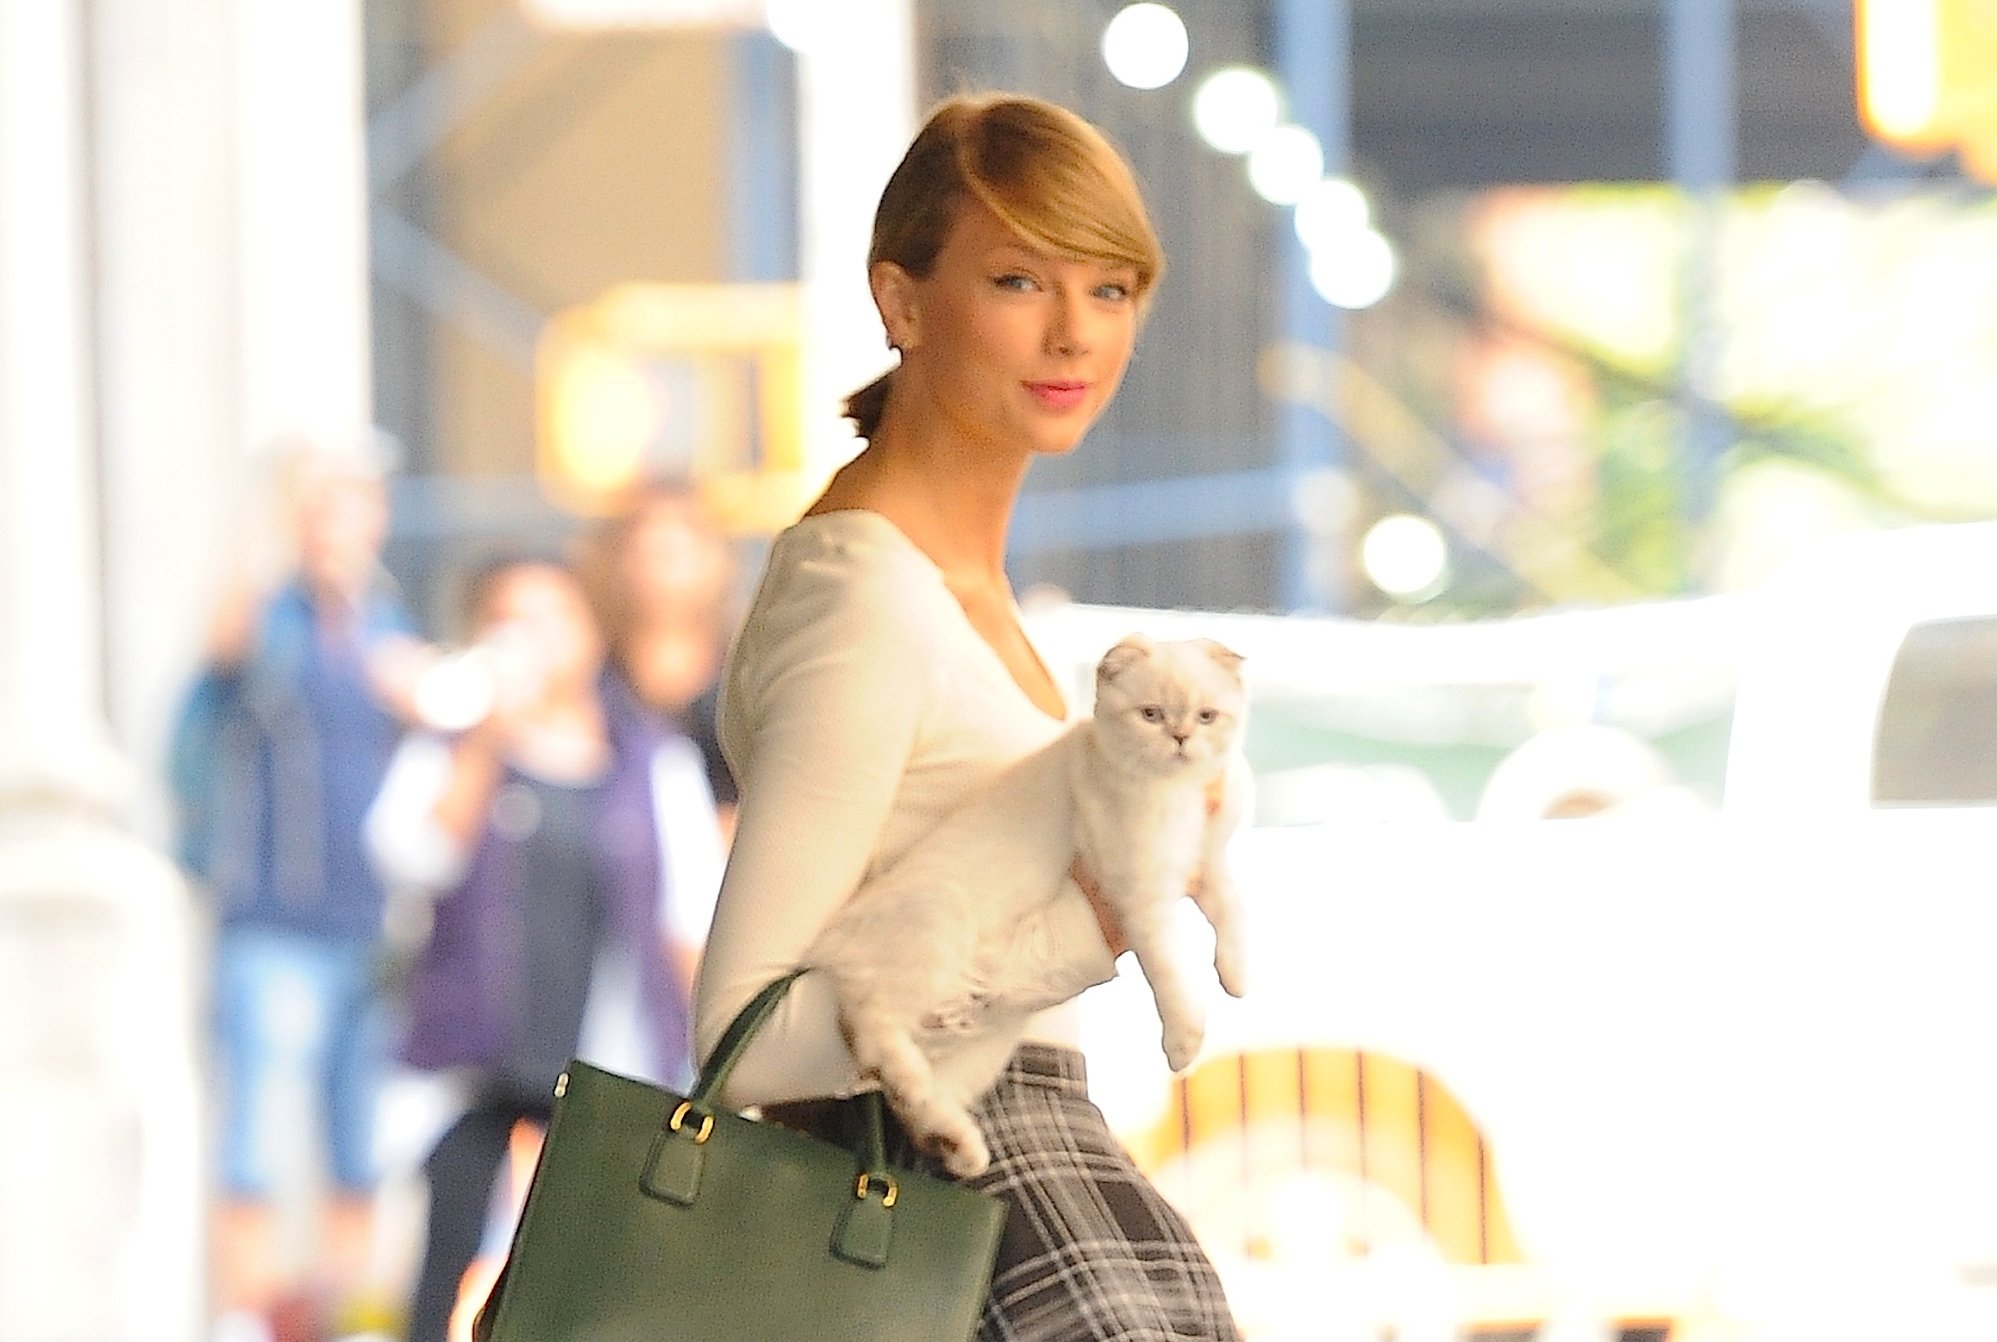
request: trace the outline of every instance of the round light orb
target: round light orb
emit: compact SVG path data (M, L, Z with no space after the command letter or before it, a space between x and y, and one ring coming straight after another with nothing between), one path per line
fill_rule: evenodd
M1370 220L1370 207L1364 192L1347 178L1325 177L1310 185L1296 202L1293 226L1300 242L1312 252L1334 245L1351 234L1367 230Z
M1250 182L1257 194L1273 204L1286 205L1295 203L1322 176L1324 164L1322 148L1315 134L1300 125L1284 124L1269 130L1249 152L1247 169Z
M1390 241L1373 229L1361 229L1343 234L1311 252L1308 275L1314 288L1326 302L1344 309L1359 310L1374 306L1390 292L1397 276L1397 261Z
M1156 89L1171 83L1185 68L1189 51L1188 33L1180 17L1166 5L1155 3L1137 3L1126 6L1113 17L1104 30L1101 42L1102 57L1113 76L1126 86L1138 89Z
M1216 151L1232 154L1246 154L1281 121L1281 96L1273 79L1265 71L1245 66L1230 66L1217 70L1201 81L1193 97L1192 112L1195 128L1203 140Z
M1381 519L1370 528L1361 543L1360 561L1367 578L1381 591L1396 598L1414 600L1436 593L1447 580L1449 569L1449 553L1446 539L1433 521L1409 514L1395 514Z
M773 36L793 52L802 53L820 44L829 25L826 21L826 6L819 0L767 0L765 11L766 22Z

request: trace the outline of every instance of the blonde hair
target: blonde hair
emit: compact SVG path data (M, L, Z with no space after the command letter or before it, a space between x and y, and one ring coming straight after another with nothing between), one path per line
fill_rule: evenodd
M928 276L965 203L980 203L1027 242L1052 252L1130 265L1137 275L1134 296L1141 314L1166 265L1135 177L1126 160L1097 128L1067 109L1028 95L998 94L953 96L936 105L885 186L875 216L868 265L891 261L919 280ZM847 399L845 413L862 439L871 438L878 427L893 375L893 369Z

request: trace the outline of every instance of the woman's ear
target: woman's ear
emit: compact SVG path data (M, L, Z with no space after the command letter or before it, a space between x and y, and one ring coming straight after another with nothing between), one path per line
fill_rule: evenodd
M869 268L869 281L873 297L887 335L888 346L904 353L915 348L920 340L919 305L915 280L902 266L892 261L878 261Z

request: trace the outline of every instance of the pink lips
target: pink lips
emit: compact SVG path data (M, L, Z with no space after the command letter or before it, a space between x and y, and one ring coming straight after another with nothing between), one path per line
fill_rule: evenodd
M1070 411L1081 405L1088 391L1087 382L1063 381L1026 382L1027 389L1042 406L1052 411Z

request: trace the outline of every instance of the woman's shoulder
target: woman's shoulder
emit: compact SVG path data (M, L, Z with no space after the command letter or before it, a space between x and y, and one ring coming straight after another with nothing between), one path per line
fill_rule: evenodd
M807 514L777 535L772 555L789 554L806 561L841 561L858 566L937 573L934 563L884 514L867 508L844 508Z
M778 535L771 548L764 580L751 619L785 623L794 618L818 625L850 623L863 627L885 624L911 634L949 612L954 602L935 564L883 515L866 510L848 509L807 515Z
M962 618L934 563L879 514L843 511L811 514L774 539L760 587L730 648L723 697L725 715L742 710L774 686L790 683L801 672L816 681L827 675L877 692L909 694L928 677L942 675L953 658L950 618Z

